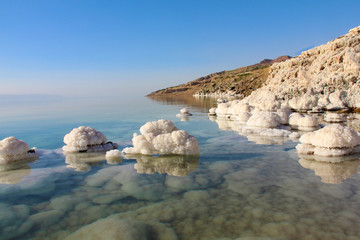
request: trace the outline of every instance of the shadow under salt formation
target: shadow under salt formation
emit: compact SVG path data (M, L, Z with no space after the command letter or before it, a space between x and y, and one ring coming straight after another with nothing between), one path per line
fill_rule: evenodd
M334 184L339 184L353 175L356 174L360 164L360 156L349 156L337 157L340 161L335 163L324 161L326 160L322 159L327 157L321 157L314 155L299 155L300 158L299 163L303 168L309 169L314 171L315 175L321 177L321 181L325 183Z
M191 171L195 171L198 166L199 160L199 156L195 155L164 155L160 156L138 155L128 156L126 157L129 159L136 159L137 163L134 166L138 173L145 174L155 174L155 173L171 175L172 176L185 176L189 175Z
M66 153L65 163L68 164L67 167L73 168L77 171L87 171L91 170L91 166L92 167L104 164L105 162L108 164L119 164L122 162L121 159L115 160L117 159L111 159L107 160L104 152L96 152L92 153Z
M16 161L16 162L8 164L2 165L0 165L0 184L16 184L20 182L24 177L29 175L31 172L31 168L28 164L36 161L39 158L35 157L37 158L30 158Z

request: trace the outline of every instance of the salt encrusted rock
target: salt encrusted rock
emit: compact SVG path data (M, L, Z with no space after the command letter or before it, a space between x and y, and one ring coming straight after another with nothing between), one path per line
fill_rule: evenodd
M180 114L182 115L191 116L192 115L187 108L184 108L180 110Z
M339 156L346 155L359 152L359 148L360 138L356 132L350 128L342 126L338 124L332 124L314 132L306 133L299 139L301 143L296 148L299 154L306 154L310 155L312 154L322 156Z
M122 152L116 149L115 150L111 150L106 152L106 157L105 155L108 164L116 164L120 162L121 162L122 159L121 158Z
M216 108L210 108L209 111L208 115L211 116L215 116L216 114Z
M143 154L147 155L158 154L168 154L191 155L197 155L200 153L197 140L194 136L189 135L186 131L182 130L178 130L171 121L167 120L159 120L155 122L149 122L142 126L140 129L141 136L134 133L132 140L134 147L130 148L126 148L121 151L127 154Z
M9 137L0 141L0 164L6 164L19 160L31 158L36 158L40 155L34 151L36 150L34 149L30 149L28 144L21 140L19 140L14 137Z
M289 116L289 125L291 125L291 127L295 129L306 130L315 130L319 125L317 118L313 116L307 114L293 113Z
M90 127L81 126L77 128L74 128L71 132L65 135L64 139L64 143L67 144L62 148L65 153L70 152L103 152L117 148L118 146L116 143L108 142L104 134Z

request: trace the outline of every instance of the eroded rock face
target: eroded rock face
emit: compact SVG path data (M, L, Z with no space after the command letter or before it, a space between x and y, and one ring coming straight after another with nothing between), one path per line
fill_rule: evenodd
M270 72L265 86L253 92L245 101L254 106L258 106L264 110L274 110L274 103L279 102L288 103L291 108L298 110L310 110L317 106L327 109L350 107L360 108L360 87L359 83L360 65L360 26L349 31L349 33L327 43L304 52L300 55L284 62L276 63L271 66Z

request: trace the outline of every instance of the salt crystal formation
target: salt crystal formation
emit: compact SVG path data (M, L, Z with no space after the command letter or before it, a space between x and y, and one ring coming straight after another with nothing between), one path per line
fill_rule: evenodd
M7 164L19 160L31 158L36 158L40 155L35 152L35 149L30 149L28 144L23 141L19 140L14 137L9 137L0 141L0 164Z
M171 121L167 120L159 120L155 122L149 122L142 126L140 129L141 136L134 133L132 140L134 147L128 148L123 149L122 151L127 154L143 154L147 155L158 154L168 154L191 155L198 155L200 153L197 140L194 136L190 135L184 130L178 130Z
M65 153L70 152L103 152L117 148L118 146L116 143L108 142L104 134L90 127L81 126L73 129L70 133L65 135L64 139L64 143L67 144L62 148Z
M108 164L117 164L121 162L122 161L121 156L122 155L121 151L120 151L116 149L115 150L111 150L106 152L106 157L105 155Z
M293 113L289 116L289 125L292 127L290 128L308 131L315 130L319 127L318 119L315 117L307 114Z
M338 124L332 124L314 132L307 133L301 136L300 140L301 144L298 144L296 148L299 154L324 156L328 157L335 156L339 156L351 154L358 153L360 149L360 138L356 132L350 128L342 126ZM325 158L324 161L332 161L331 158Z

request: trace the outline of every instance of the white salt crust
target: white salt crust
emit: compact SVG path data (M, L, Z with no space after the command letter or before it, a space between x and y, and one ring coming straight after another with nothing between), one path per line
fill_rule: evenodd
M102 132L96 130L90 127L81 126L73 129L70 133L65 135L64 139L64 143L67 144L62 148L65 153L68 152L103 152L111 150L118 147L117 143L107 142L107 139Z
M305 131L310 130L314 130L319 127L318 119L315 117L307 114L293 113L289 116L289 125L294 129L304 130Z
M167 120L159 120L155 122L149 122L142 126L140 130L141 135L134 133L132 140L134 147L126 148L121 151L127 154L143 154L147 155L158 154L168 154L191 155L197 155L200 153L196 137L189 135L186 131L182 130L178 130L171 121Z
M297 145L296 148L299 154L305 154L310 155L312 154L320 156L341 156L345 155L358 153L359 151L360 138L356 132L350 128L342 126L338 124L332 124L314 132L307 133L301 136L300 140L301 144Z
M6 164L17 161L18 160L30 158L36 158L40 155L34 151L36 150L34 149L30 149L28 144L21 140L19 140L14 137L9 137L0 141L0 164Z

